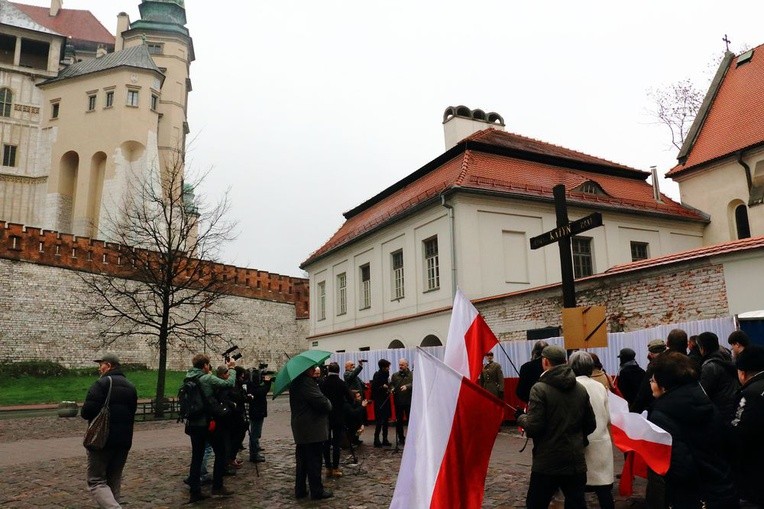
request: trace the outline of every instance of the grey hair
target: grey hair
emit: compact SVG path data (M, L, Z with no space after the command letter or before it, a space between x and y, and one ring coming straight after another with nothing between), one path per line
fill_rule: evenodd
M594 362L592 357L588 352L582 351L575 351L570 357L569 364L576 376L591 376L594 366Z

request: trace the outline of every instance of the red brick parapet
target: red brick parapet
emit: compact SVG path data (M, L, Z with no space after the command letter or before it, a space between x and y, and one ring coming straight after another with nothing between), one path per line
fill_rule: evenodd
M132 273L130 265L125 262L122 254L128 247L100 240L66 234L34 227L0 221L0 258L21 261L67 269L130 278ZM204 273L215 273L218 279L226 283L222 293L234 296L294 304L297 319L309 318L309 285L307 279L277 274L259 270L209 262L199 262L205 264Z

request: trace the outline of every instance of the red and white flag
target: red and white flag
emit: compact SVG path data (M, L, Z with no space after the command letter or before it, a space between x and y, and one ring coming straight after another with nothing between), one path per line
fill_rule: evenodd
M477 509L481 507L490 455L504 415L504 405L489 393L422 349L417 349L410 421L397 481L390 509L425 509L448 508Z
M499 342L475 307L463 294L457 287L454 301L450 325L444 355L444 363L451 367L475 383L481 374L483 357Z
M627 455L621 477L619 489L622 495L630 495L632 491L632 480L634 472L640 460L661 476L668 471L671 459L672 437L669 433L647 420L645 416L635 413L629 412L627 401L609 391L609 404L611 420L611 432L614 445L624 452L633 454Z

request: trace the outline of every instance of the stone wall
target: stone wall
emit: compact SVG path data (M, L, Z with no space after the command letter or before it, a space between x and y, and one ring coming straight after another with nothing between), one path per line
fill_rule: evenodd
M587 278L576 282L577 305L606 305L607 332L627 332L652 327L658 324L700 320L729 315L723 265L710 263L707 258L677 271L676 266L612 276ZM526 330L561 325L562 298L559 285L553 285L548 287L515 293L510 296L479 300L474 303L500 340L526 339Z
M99 324L84 321L80 314L84 302L95 297L90 294L77 271L0 258L0 361L17 361L35 359L55 361L69 367L90 365L97 354L106 350L115 352L126 362L140 363L156 368L158 360L157 350L141 338L124 340L104 349L98 336ZM231 314L223 318L210 311L205 319L210 336L208 352L214 360L222 358L218 355L231 344L238 344L243 354L241 361L247 367L264 361L275 367L282 365L285 359L285 352L291 355L306 348L307 320L295 318L295 304L233 296L226 296L215 303L214 307ZM168 367L172 369L188 368L192 355L204 349L202 340L187 348L175 343L170 349Z

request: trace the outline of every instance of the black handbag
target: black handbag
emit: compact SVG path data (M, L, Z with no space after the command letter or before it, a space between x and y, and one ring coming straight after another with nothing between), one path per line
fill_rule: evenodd
M105 446L109 436L110 418L110 412L109 405L112 386L112 377L109 375L109 388L105 402L100 411L97 415L90 423L84 437L83 442L84 447L89 450L102 450Z

